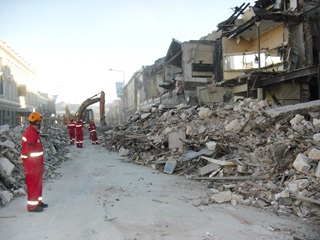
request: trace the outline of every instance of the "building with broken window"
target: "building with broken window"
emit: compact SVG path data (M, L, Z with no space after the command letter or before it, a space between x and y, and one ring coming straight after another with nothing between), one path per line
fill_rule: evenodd
M176 39L172 39L169 48L165 57L159 59L152 65L143 67L133 75L124 88L124 110L126 118L135 112L140 110L147 106L160 103L167 106L174 106L178 103L186 103L191 101L197 94L197 87L202 86L206 86L212 82L212 77L213 73L212 69L213 53L213 41L209 40L193 40L186 42L180 42Z
M319 0L259 0L252 7L248 2L234 8L234 13L227 19L219 23L216 30L201 39L182 42L172 39L166 55L153 65L142 68L139 78L135 75L125 88L124 99L124 108L125 118L135 111L140 111L144 106L152 104L161 104L172 106L182 103L195 104L210 104L220 102L229 102L233 99L250 98L265 99L276 105L287 105L319 99L319 81L320 72L319 61L320 55L319 22Z
M49 96L48 94L42 93L37 90L37 74L36 70L4 41L0 39L0 125L7 124L10 126L14 126L19 124L24 121L27 116L33 111L37 111L44 115L44 119L50 119L53 113L55 115L55 104L56 96Z
M231 88L233 94L248 97L273 100L278 104L285 105L298 103L318 99L319 95L318 83L319 75L319 1L302 1L298 0L282 1L261 0L256 2L251 8L244 4L236 9L234 15L218 25L218 31L222 37L219 41L222 58L215 59L215 65L220 68L215 74L215 80Z

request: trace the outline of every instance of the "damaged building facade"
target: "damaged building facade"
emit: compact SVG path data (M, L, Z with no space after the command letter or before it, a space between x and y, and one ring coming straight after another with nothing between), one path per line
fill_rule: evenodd
M259 0L252 6L246 3L234 8L234 13L227 19L217 25L217 29L201 39L181 42L173 38L166 55L156 61L154 65L142 67L130 80L124 90L124 111L125 119L133 113L142 110L144 106L152 104L162 104L170 106L181 103L196 104L210 104L218 102L229 102L234 97L242 98L246 97L269 100L278 105L289 105L319 99L319 60L320 56L319 23L319 1L295 0Z
M215 74L215 79L223 85L231 88L233 94L248 97L273 100L279 105L287 105L319 99L319 91L318 87L319 71L319 1L305 1L292 0L288 1L257 1L253 7L245 8L249 5L242 5L234 14L241 13L241 18L232 17L218 25L218 31L222 36L219 43L221 46L220 50L222 57L215 62L220 68ZM221 72L222 76L217 73Z
M46 119L50 119L53 113L55 115L55 106L56 96L50 96L46 93L42 93L37 90L37 74L36 70L4 41L0 39L0 125L8 124L10 126L15 126L25 122L25 118L33 111L39 111Z
M136 112L142 110L146 107L155 104L162 104L168 106L174 106L179 103L195 102L195 98L197 95L197 87L206 86L212 82L212 77L213 45L214 41L208 40L193 40L186 42L180 42L176 39L172 39L169 48L165 57L160 58L152 65L148 66L144 66L134 74L124 88L124 111L125 119Z

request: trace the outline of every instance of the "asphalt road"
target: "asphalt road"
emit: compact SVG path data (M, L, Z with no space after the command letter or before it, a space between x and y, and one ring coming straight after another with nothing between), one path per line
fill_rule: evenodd
M99 145L91 145L89 140L85 140L83 149L70 147L70 160L66 161L56 171L63 175L57 179L46 181L44 185L44 201L50 205L43 213L30 213L26 211L26 197L16 198L6 206L0 208L0 240L7 240L153 240L246 240L250 239L265 240L275 239L286 240L298 239L305 240L317 239L320 233L299 218L293 217L280 216L249 206L225 204L211 204L207 205L199 204L210 192L205 183L187 179L182 176L166 174L148 167L129 163L115 152L110 152Z

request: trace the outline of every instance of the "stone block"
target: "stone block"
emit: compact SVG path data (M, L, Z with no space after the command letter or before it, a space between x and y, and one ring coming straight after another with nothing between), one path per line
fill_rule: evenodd
M5 203L9 203L13 198L13 194L11 192L7 191L0 191L0 197Z
M289 182L288 186L288 190L293 192L297 192L307 188L310 185L308 179L299 179Z
M294 118L290 120L290 124L292 125L296 125L300 123L304 118L305 117L299 114L297 114Z
M7 140L4 142L4 146L9 147L9 148L14 149L15 147L15 143L9 140Z
M11 176L11 174L15 166L6 158L0 158L0 166L6 174L7 176Z
M297 193L299 189L298 188L298 184L296 183L289 183L288 186L288 190L292 193Z
M181 131L175 132L175 131L168 133L168 139L169 149L181 148L185 144L179 139L186 139L186 135L184 131L180 130Z
M244 203L244 199L242 195L234 194L232 194L232 200L236 202L238 204L243 204Z
M316 149L317 148L312 148L308 154L308 157L312 159L319 160L320 160L320 150Z
M229 132L232 131L239 131L241 128L240 122L236 119L234 119L234 120L230 122L230 123L225 126L225 130Z
M220 203L229 202L232 200L232 192L230 191L224 191L213 195L211 198L214 202Z
M296 158L293 164L293 166L296 170L301 172L303 173L307 173L309 171L310 167L309 162L309 158L304 155L300 153L299 153Z
M198 115L200 119L204 119L210 117L212 113L212 111L208 108L200 107Z
M320 127L320 119L316 118L313 118L313 122L312 120L313 126L318 127Z
M205 143L206 147L210 150L214 151L216 149L217 143L215 141L212 141Z
M237 165L237 172L242 173L247 173L248 172L248 168L247 165Z
M313 135L313 140L319 142L320 142L320 133L317 133Z
M200 175L202 176L214 171L218 169L219 167L220 169L220 165L214 163L210 163L205 166L200 168L199 169Z

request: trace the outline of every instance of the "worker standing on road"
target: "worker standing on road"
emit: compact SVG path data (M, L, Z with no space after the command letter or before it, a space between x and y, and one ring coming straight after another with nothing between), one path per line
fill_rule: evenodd
M84 136L83 129L85 122L80 119L79 118L75 125L76 135L76 144L77 148L83 148L83 140Z
M98 145L99 144L97 134L96 126L94 120L91 120L89 125L88 128L88 129L90 133L90 138L92 142L93 145L96 144Z
M67 127L69 132L70 145L74 145L75 139L75 123L73 119L71 119L70 122L69 122Z
M45 209L49 205L42 202L42 191L43 177L44 163L43 148L39 132L43 118L41 114L37 112L34 112L29 115L29 126L24 133L22 138L22 142L21 161L23 162L26 182L27 190L27 210L30 212L42 212L44 207Z

